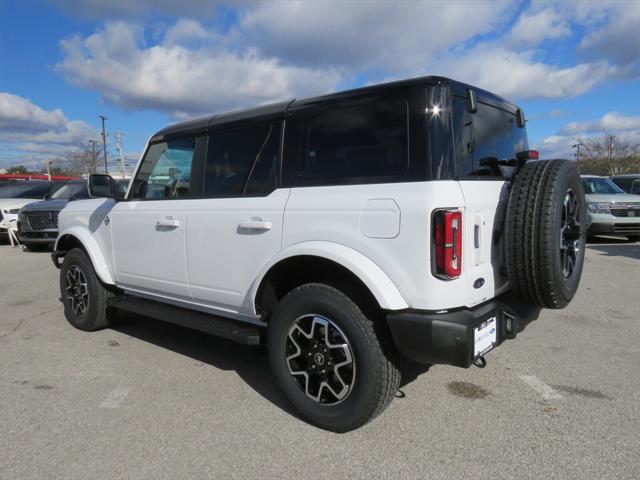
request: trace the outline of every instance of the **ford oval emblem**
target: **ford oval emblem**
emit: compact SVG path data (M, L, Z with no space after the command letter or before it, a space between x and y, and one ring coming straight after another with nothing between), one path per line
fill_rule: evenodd
M475 289L479 289L480 288L484 285L485 281L483 277L476 279L473 284L473 286Z

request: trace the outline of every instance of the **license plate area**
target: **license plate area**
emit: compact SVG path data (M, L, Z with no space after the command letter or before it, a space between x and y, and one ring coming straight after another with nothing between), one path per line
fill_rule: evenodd
M474 358L487 353L497 344L497 317L494 316L487 319L474 328Z

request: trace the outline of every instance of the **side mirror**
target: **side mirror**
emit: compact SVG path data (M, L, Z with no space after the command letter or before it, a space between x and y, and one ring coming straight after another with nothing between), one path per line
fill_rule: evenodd
M525 126L526 121L523 110L522 109L518 109L517 112L517 126L520 128L524 128Z
M115 198L115 182L109 175L103 174L90 174L88 180L88 187L90 198Z

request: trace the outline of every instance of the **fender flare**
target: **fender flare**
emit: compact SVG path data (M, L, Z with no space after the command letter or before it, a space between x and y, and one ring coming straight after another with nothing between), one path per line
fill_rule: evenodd
M110 285L116 285L115 277L110 266L107 262L95 238L89 232L79 227L75 226L64 230L59 234L54 247L54 251L58 251L60 242L64 237L69 236L76 238L82 245L89 256L97 275L103 283Z
M283 260L299 256L313 256L330 260L346 268L361 280L378 302L381 308L388 310L400 310L409 308L408 304L394 283L382 269L368 257L349 247L338 243L327 241L309 241L294 244L282 250L275 256L270 261L262 270L252 286L249 297L251 307L255 312L255 302L258 291L264 279L271 269Z

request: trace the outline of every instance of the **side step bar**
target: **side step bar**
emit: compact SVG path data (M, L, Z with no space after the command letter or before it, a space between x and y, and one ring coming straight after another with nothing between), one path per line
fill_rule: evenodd
M110 299L107 304L111 307L153 318L232 340L245 345L260 345L261 332L258 327L238 321L176 306L127 295L121 295Z

